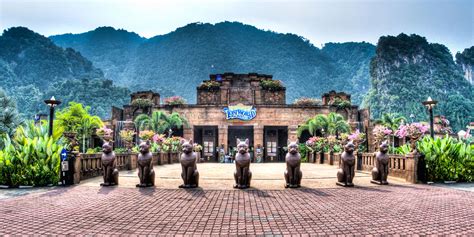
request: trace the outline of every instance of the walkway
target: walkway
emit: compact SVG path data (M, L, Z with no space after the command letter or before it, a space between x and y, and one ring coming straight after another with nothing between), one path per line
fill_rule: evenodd
M69 234L73 235L86 234L151 234L186 235L190 234L207 235L274 235L305 234L309 235L352 234L377 234L381 235L394 234L447 234L474 235L472 220L474 219L474 193L440 187L425 185L409 185L399 181L389 180L393 183L388 186L375 186L368 183L363 173L358 173L354 188L335 187L335 168L330 166L306 164L302 167L306 178L303 183L306 188L285 190L281 188L283 179L275 180L258 175L259 171L274 174L281 173L281 164L251 165L255 175L254 188L247 190L229 190L228 186L232 184L231 175L221 173L227 164L200 164L200 170L203 176L202 188L193 190L184 190L175 188L180 182L173 177L178 170L179 165L170 165L156 168L158 175L158 188L139 189L132 187L136 180L133 173L121 172L121 185L113 188L97 186L99 179L92 179L77 186L39 189L27 195L12 197L0 200L0 235L11 234ZM15 191L0 190L3 194ZM165 175L165 170L171 173Z

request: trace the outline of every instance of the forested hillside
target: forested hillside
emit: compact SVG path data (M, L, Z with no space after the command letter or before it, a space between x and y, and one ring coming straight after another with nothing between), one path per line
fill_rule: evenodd
M4 31L0 38L0 86L13 98L17 101L18 109L23 116L31 118L35 113L45 113L47 109L43 101L53 95L64 102L75 101L90 105L92 112L104 118L108 116L111 105L122 105L128 101L129 90L114 86L111 80L106 80L101 70L93 66L91 62L73 49L64 49L55 45L51 40L24 27L15 27Z
M63 47L71 47L82 53L97 66L107 72L107 77L122 85L134 90L153 89L165 96L180 95L184 97L191 103L195 102L196 93L195 88L212 73L234 72L239 73L257 72L274 75L274 79L281 79L287 87L287 102L291 103L294 99L303 96L320 97L322 93L332 90L343 90L355 94L354 103L358 104L361 100L361 96L368 90L369 80L368 66L370 58L374 53L375 47L366 43L330 44L322 50L314 46L302 37L292 34L282 34L258 29L252 26L236 22L225 22L214 24L192 23L173 32L144 40L133 33L102 27L90 32L74 35L69 34L50 37L54 42ZM127 57L122 62L109 64L118 57ZM104 49L111 48L109 41L110 37L113 50L113 54Z
M463 76L461 71L455 63L451 54L444 45L427 42L426 38L416 35L401 34L397 36L385 36L380 38L377 45L376 55L373 59L370 66L372 86L365 101L365 105L370 106L372 115L378 118L382 113L393 112L401 113L407 117L411 114L415 115L416 120L427 120L427 113L421 102L425 100L430 96L439 102L435 109L435 114L445 114L457 131L467 125L469 121L474 121L474 87Z

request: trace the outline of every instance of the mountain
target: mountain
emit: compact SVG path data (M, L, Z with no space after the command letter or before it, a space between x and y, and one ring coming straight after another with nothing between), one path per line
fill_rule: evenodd
M338 81L345 83L338 86L341 90L350 93L352 96L351 100L358 104L359 104L368 91L370 86L370 73L369 62L375 55L375 46L369 43L363 42L361 43L351 42L345 43L326 43L322 49L322 52L326 54L336 63L338 70L336 74L341 78L346 78L346 80L340 80Z
M456 55L456 60L457 64L461 67L464 74L465 79L469 81L472 84L474 84L473 72L474 70L474 46L471 47L466 49L461 53L458 52Z
M167 34L145 39L133 33L104 26L82 34L71 34L51 36L50 40L63 47L70 47L80 52L106 73L106 77L121 85L134 90L152 89L158 91L162 96L181 95L191 103L196 101L196 87L211 74L227 72L245 73L252 72L271 74L277 79L282 80L287 87L288 103L301 96L310 96L319 98L321 94L330 90L345 90L356 95L353 103L360 104L362 96L367 92L369 84L368 64L375 51L375 46L365 43L329 44L321 50L302 37L292 34L282 34L258 29L252 26L236 22L223 22L215 24L192 23Z
M108 116L111 105L121 105L127 101L130 91L113 85L112 81L105 79L102 71L96 67L78 52L70 48L63 49L55 44L49 39L24 27L15 27L4 31L0 38L0 86L13 98L17 101L18 109L23 116L31 118L34 114L48 111L43 101L53 95L64 103L71 101L77 101L91 106L91 112L104 118Z
M434 109L434 114L443 114L450 120L455 131L464 128L470 121L474 121L474 87L463 76L462 72L454 61L452 55L444 45L427 42L426 38L416 35L401 34L397 36L384 36L379 39L375 56L370 63L371 83L371 88L364 102L365 106L370 106L372 115L378 118L382 113L393 112L400 113L408 118L410 114L415 114L415 120L427 120L427 112L421 103L430 96L439 102Z

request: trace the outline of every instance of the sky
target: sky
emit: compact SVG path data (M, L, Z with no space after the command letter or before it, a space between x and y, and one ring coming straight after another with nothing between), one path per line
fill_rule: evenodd
M147 38L168 33L189 23L197 22L214 23L225 21L236 21L256 26L258 28L283 33L293 33L304 37L319 48L326 42L359 42L364 41L376 44L379 37L385 35L397 35L402 32L408 34L416 33L427 38L429 42L445 44L454 53L474 45L474 0L306 0L255 0L251 1L221 0L109 0L48 0L44 1L34 0L0 0L0 26L2 30L15 26L25 26L45 36L67 33L80 33L89 31L101 26L110 26L135 32Z

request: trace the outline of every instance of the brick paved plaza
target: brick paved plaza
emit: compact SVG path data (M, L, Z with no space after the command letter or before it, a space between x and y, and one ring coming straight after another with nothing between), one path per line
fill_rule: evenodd
M369 174L357 173L354 188L335 187L335 168L323 165L305 164L306 178L302 180L305 188L286 190L279 187L283 185L277 178L283 163L252 167L255 174L254 188L247 190L234 190L221 186L212 186L220 182L214 179L220 179L224 184L231 183L226 175L220 172L232 170L233 166L226 164L200 164L200 170L203 176L203 189L183 190L167 186L162 182L180 183L170 176L176 174L178 165L170 165L157 168L157 188L140 189L130 186L136 180L133 173L121 173L121 185L113 188L99 187L100 179L92 179L79 185L65 188L60 187L29 190L0 190L0 235L11 234L87 234L157 234L184 235L188 234L209 235L271 235L306 234L310 235L351 234L373 234L377 235L396 234L447 234L474 235L473 225L474 215L474 193L470 192L426 185L410 185L394 179L390 186L377 186L366 183ZM256 175L259 170L275 174L269 178ZM220 165L219 173L205 175L207 170L214 170ZM170 173L159 172L166 166Z

